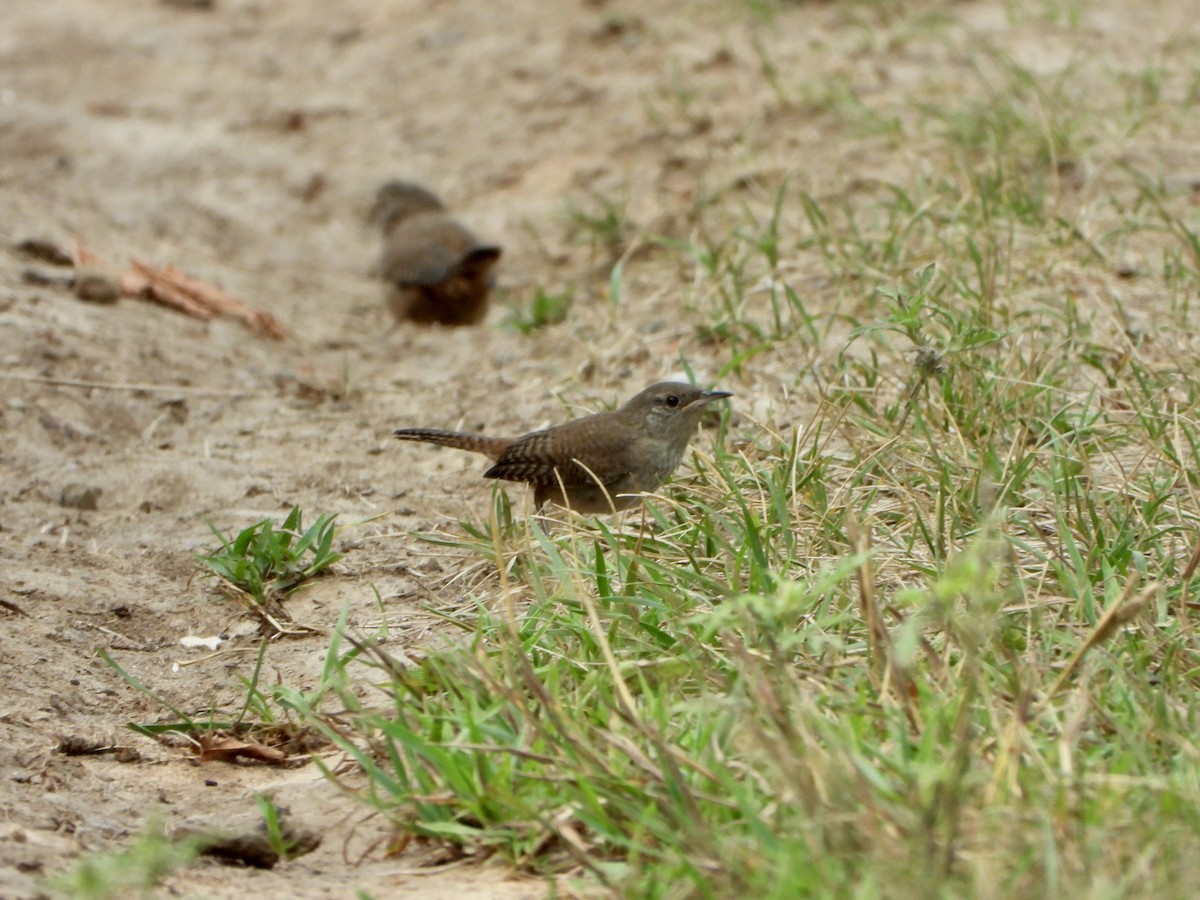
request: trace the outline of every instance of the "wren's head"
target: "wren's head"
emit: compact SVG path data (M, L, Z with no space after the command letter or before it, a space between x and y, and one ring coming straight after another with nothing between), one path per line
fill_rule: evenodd
M634 413L645 422L646 430L653 434L667 436L685 442L691 437L702 414L710 402L732 396L728 391L706 391L690 384L673 382L662 382L650 386L629 400L622 409L622 413Z
M428 190L414 183L397 180L385 182L378 190L370 216L371 222L386 233L403 220L422 212L439 211L444 209L442 202Z

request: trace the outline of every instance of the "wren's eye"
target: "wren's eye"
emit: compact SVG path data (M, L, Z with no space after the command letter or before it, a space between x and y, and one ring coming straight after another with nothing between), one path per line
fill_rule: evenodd
M666 405L670 408L676 408L679 404L679 398L674 395L670 395L665 398Z

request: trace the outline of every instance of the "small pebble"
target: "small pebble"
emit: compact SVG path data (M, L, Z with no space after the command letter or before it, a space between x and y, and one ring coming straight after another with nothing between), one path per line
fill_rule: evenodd
M95 511L98 507L98 500L102 492L101 488L80 483L71 483L64 486L61 492L59 502L61 506L87 511Z
M114 277L106 273L82 268L76 272L73 286L76 297L84 301L101 304L111 304L117 302L121 294L121 287L119 281Z

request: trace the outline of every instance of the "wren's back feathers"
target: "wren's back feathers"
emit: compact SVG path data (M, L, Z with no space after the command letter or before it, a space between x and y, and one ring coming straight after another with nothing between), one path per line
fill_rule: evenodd
M549 500L583 513L605 513L628 508L640 502L640 493L654 491L675 472L707 403L732 395L719 391L705 391L688 384L665 382L648 387L616 411L587 416L510 440L434 429L403 428L394 433L398 439L433 443L481 453L495 461L484 477L529 483L534 489L538 509Z
M393 180L385 183L377 190L375 201L370 213L370 220L386 235L399 223L405 219L420 213L435 211L445 212L445 206L438 197L420 185L400 180Z
M383 231L384 244L378 271L386 283L388 305L398 320L450 325L475 324L486 316L488 295L494 281L494 267L503 250L498 246L482 243L466 228L448 214L438 197L416 184L393 180L380 187L371 217Z
M425 287L434 286L457 274L467 275L482 263L495 261L500 256L501 248L480 243L470 231L444 213L427 212L417 214L398 223L389 234L385 244L379 270L381 275L390 282L403 285Z

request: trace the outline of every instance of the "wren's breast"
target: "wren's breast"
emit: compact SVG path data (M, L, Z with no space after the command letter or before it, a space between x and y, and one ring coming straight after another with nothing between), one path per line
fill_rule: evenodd
M681 462L687 445L687 440L669 442L643 437L635 442L632 455L643 462L640 470L634 473L638 491L653 492L670 478Z

